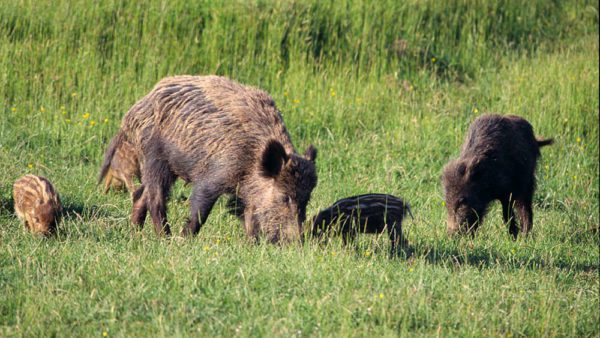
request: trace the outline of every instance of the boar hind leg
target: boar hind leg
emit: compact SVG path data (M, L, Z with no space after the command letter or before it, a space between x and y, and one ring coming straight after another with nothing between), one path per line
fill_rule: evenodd
M394 223L394 225L389 228L388 232L391 243L390 256L392 257L397 256L401 252L407 252L408 248L408 243L403 236L401 226L400 224Z
M132 224L140 229L143 227L147 213L147 209L146 197L144 193L144 187L143 185L132 194L133 204L131 219Z
M509 223L509 232L515 240L519 231L516 220L514 216L513 203L510 196L502 199L501 200L503 216L504 223Z
M111 170L109 170L105 178L104 194L107 194L110 188L112 181L112 174Z
M520 220L521 226L521 234L526 235L531 231L533 223L532 198L530 197L522 199L516 201L516 207L518 215Z
M170 235L171 231L167 221L167 214L166 201L169 195L170 190L175 180L175 177L170 170L167 163L163 160L153 159L146 164L143 177L144 181L145 189L143 196L148 207L157 234L162 235Z
M201 227L206 221L210 212L221 193L213 185L204 183L197 182L194 186L190 198L190 218L187 224L182 231L182 235L185 236L196 235L199 231Z

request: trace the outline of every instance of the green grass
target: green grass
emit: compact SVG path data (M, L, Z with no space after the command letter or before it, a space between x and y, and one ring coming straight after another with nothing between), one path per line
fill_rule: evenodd
M0 3L0 336L183 336L198 335L355 336L433 335L484 336L595 336L599 335L599 238L589 229L599 227L599 59L598 6L597 2L503 1L491 4L469 1L390 1L372 4L360 1L287 1L213 2L159 1L126 4L110 0L97 2L12 1ZM265 89L275 98L296 146L302 151L311 143L317 145L319 182L309 205L309 215L343 197L364 192L383 192L402 196L411 203L416 220L407 220L404 229L416 254L409 260L387 258L387 236L362 236L356 246L343 247L338 239L322 247L314 243L289 247L249 244L238 222L227 213L221 200L196 239L158 239L149 223L141 232L131 232L128 219L131 203L125 193L102 194L95 182L103 152L125 112L161 78L168 75L217 73ZM540 136L556 138L556 144L544 149L538 169L533 236L513 242L501 220L499 206L495 204L476 238L448 239L445 233L445 213L440 178L442 166L457 154L470 121L486 111L526 117ZM56 185L68 212L56 237L41 240L25 231L12 212L11 183L26 173L45 175ZM177 233L186 219L189 188L177 183L169 207L169 220Z

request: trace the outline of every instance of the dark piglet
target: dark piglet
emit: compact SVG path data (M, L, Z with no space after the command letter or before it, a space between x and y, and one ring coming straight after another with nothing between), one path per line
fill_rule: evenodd
M193 185L190 201L190 218L182 233L186 235L196 234L205 222L217 198L224 194L235 195L244 207L242 213L247 234L254 239L262 233L272 242L287 242L299 240L306 207L317 180L315 165L316 150L311 146L304 155L297 154L281 116L272 98L266 92L217 76L176 76L162 79L152 91L134 105L124 117L119 133L111 143L105 157L105 164L110 163L119 143L130 142L139 150L142 164L142 185L133 195L132 224L142 227L148 210L158 233L171 234L167 219L166 201L174 181L179 178Z
M448 215L447 230L450 235L460 232L474 233L481 223L489 205L494 200L501 200L504 222L509 223L509 233L516 238L519 231L513 212L514 206L521 224L520 230L523 235L531 232L533 221L532 200L535 187L535 173L537 161L540 156L540 147L552 144L553 139L541 140L536 139L531 124L523 118L517 116L483 115L475 120L470 127L459 158L451 161L444 168L442 178Z
M353 240L358 233L379 234L387 230L391 243L391 255L397 254L399 247L407 253L408 243L402 234L402 222L407 213L412 216L409 204L397 197L385 194L365 194L341 199L326 209L322 210L312 218L312 236L319 238L331 232L341 235L345 243L349 240Z

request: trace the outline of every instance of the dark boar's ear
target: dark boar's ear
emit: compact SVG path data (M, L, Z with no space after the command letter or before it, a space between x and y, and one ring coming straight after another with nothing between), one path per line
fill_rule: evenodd
M280 172L284 163L288 161L288 156L286 153L284 148L281 143L275 140L271 140L267 145L264 150L262 155L261 162L261 168L263 176L275 178Z
M314 163L316 159L317 155L317 149L311 144L307 149L304 156L305 156L305 158Z
M461 177L465 175L466 171L466 164L463 162L459 162L457 165L457 171L458 173Z
M475 157L468 163L467 172L467 177L471 179L477 179L481 173L482 170L481 165L481 158Z

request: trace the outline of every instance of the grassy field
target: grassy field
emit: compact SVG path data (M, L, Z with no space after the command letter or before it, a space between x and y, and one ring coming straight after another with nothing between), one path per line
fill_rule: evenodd
M599 236L590 229L599 227L599 53L598 2L500 1L492 4L464 0L442 1L297 1L200 2L42 1L17 0L0 2L0 336L390 336L414 334L428 336L597 336L599 332ZM337 239L322 247L310 241L302 246L250 245L237 221L226 212L224 200L218 203L196 239L158 239L149 223L141 232L130 231L130 199L123 193L102 194L95 182L103 153L125 112L162 77L178 74L221 74L269 91L279 106L296 147L303 151L310 143L317 145L319 183L308 206L309 215L343 197L370 191L400 195L410 202L416 218L403 226L415 253L411 259L388 259L386 236L362 236L355 246L345 247ZM556 138L556 144L545 149L538 167L533 236L512 241L495 204L476 238L447 239L440 175L443 164L457 155L470 121L487 111L527 117L539 136ZM46 176L57 186L67 211L55 238L38 238L25 231L12 212L11 183L26 172ZM169 220L177 234L186 220L189 188L177 183L169 205Z

